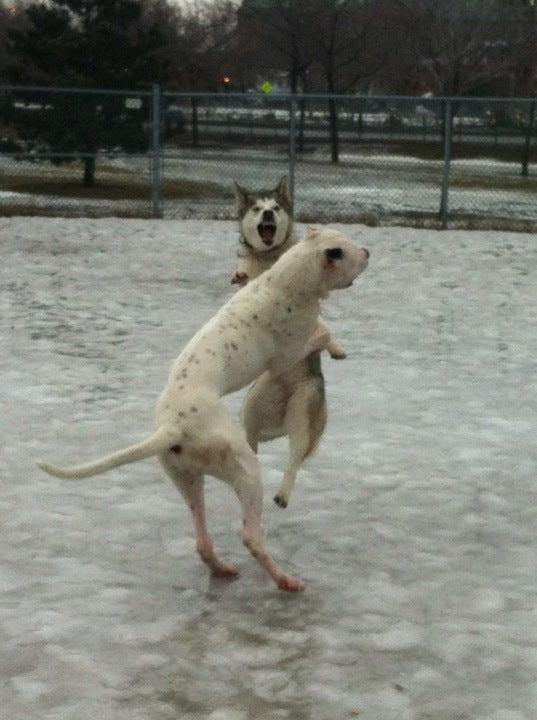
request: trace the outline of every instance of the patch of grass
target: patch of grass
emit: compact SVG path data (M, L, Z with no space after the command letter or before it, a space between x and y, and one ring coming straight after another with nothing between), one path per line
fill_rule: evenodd
M228 198L231 192L216 183L188 180L167 180L165 179L162 184L162 194L165 199L182 198Z
M410 137L406 140L387 134L381 138L370 138L366 136L350 141L344 137L340 137L340 153L355 153L360 156L360 149L364 150L364 155L378 152L426 160L443 160L443 140L429 136L424 139ZM522 144L495 144L490 135L487 143L474 142L466 137L460 142L457 131L455 131L452 144L452 159L486 159L509 162L521 165L524 150ZM232 154L235 150L244 148L245 138L226 138L223 145L222 136L203 135L197 147L201 150L218 150L224 153ZM279 143L272 138L254 136L246 140L249 147L268 147L272 156L288 156L287 138L282 138ZM311 138L306 135L305 144L302 150L297 149L297 154L301 161L307 161L309 156L320 148L325 148L325 159L329 159L330 151L328 131L325 138ZM537 170L537 148L533 139L530 162ZM174 148L178 150L183 147L191 149L192 145L183 138ZM319 161L316 156L313 161Z
M97 173L94 187L85 187L81 179L63 174L55 178L48 175L31 175L3 174L0 183L0 189L29 195L65 197L79 199L114 200L147 200L151 198L151 186L149 180L144 178L137 178L134 174L120 173L110 177L108 170L101 178ZM225 197L225 190L215 183L186 180L165 180L162 185L162 196L166 199L208 197Z
M396 139L385 138L380 141L376 139L369 139L365 138L353 143L342 140L340 147L340 153L352 152L360 156L360 149L364 149L364 157L373 153L384 153L395 156L413 157L423 160L443 160L443 143L439 140L429 140L421 141L415 140L403 141ZM491 143L487 145L465 141L461 142L454 140L452 147L452 160L474 159L509 162L522 166L523 149L521 145L495 145ZM315 143L308 142L303 154L298 153L302 160L315 147ZM537 169L537 155L534 148L530 160L530 165ZM326 147L326 158L329 153L328 142L317 143Z
M523 150L522 146L499 145L474 143L465 141L459 142L455 139L452 144L452 160L473 159L503 161L518 164L522 163ZM388 140L385 144L394 152L398 154L411 156L426 160L443 160L443 146L440 141L434 142L428 141L424 142L412 141L403 143L395 141L391 144Z
M458 177L456 173L452 173L450 183L451 187L499 190L537 191L537 176L532 178L527 177L501 176L466 175Z
M109 217L129 219L139 218L151 220L152 216L149 210L137 209L130 210L125 208L89 208L85 207L77 209L73 208L42 207L36 206L11 204L0 204L0 217L53 217L76 218L82 217L101 218Z

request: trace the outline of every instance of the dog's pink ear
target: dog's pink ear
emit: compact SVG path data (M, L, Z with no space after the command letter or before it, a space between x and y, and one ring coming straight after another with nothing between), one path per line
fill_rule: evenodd
M317 226L309 225L311 226L307 226L305 239L308 240L312 240L318 237L321 232L321 227Z

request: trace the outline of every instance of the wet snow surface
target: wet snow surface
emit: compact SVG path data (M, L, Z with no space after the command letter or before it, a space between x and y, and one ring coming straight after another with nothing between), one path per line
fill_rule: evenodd
M332 720L356 717L371 720L533 720L537 703L536 359L536 238L527 235L346 228L372 251L370 268L352 289L331 296L324 313L350 354L346 362L324 361L330 420L320 450L301 472L287 511L272 504L287 449L283 440L260 448L266 488L265 528L268 544L277 560L308 583L304 595L279 594L239 542L239 504L224 483L207 479L208 523L223 556L240 564L241 578L233 582L211 580L195 553L191 520L182 499L153 459L80 482L57 481L35 469L35 456L66 463L90 459L143 438L151 428L153 408L172 360L186 341L229 295L237 232L233 223L1 219L1 417L0 650L2 717L11 720L200 720ZM240 395L227 401L235 412L240 406Z

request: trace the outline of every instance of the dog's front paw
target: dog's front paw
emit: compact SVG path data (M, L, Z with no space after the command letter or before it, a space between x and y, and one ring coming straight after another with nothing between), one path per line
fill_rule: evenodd
M241 287L247 284L249 277L247 273L241 272L236 272L231 281L231 284L239 284Z
M287 499L282 495L281 494L277 494L274 498L274 502L280 507L283 509L287 508L288 503Z
M337 341L331 339L326 348L329 354L332 359L341 360L346 358L347 356L346 352Z
M337 360L341 360L346 359L347 355L347 353L341 348L336 349L332 349L328 348L328 352L329 352L331 358Z

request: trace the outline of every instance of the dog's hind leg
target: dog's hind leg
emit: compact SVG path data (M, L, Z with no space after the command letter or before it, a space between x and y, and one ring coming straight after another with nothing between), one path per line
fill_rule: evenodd
M248 443L253 452L257 454L260 434L260 429L259 419L251 412L250 411L243 413L242 419Z
M299 467L305 459L315 451L326 424L326 403L321 378L313 378L306 383L300 384L289 400L285 420L285 424L289 440L289 456L287 465L281 485L274 498L275 503L283 508L287 507L294 485Z
M284 420L287 398L286 388L283 383L275 379L268 373L264 373L249 390L245 398L241 412L241 420L246 433L248 443L254 452L257 453L259 443L285 435Z
M172 464L161 458L162 464L182 494L191 512L196 535L196 549L202 560L210 569L213 575L220 577L238 576L239 572L238 567L223 562L216 554L213 542L209 534L206 522L204 490L204 476L196 473L179 472Z
M246 441L242 432L236 427L232 437L226 436L229 451L220 466L211 471L212 474L229 483L236 493L240 502L243 516L242 541L262 567L266 570L280 589L286 591L296 592L304 590L304 584L300 580L285 573L271 557L264 544L261 526L261 518L263 502L263 492L260 467L257 457ZM225 439L221 438L220 443Z
M246 434L247 442L255 454L258 450L258 446L263 425L265 421L266 407L265 398L267 382L269 375L266 373L259 378L249 390L244 400L241 412L241 420Z

